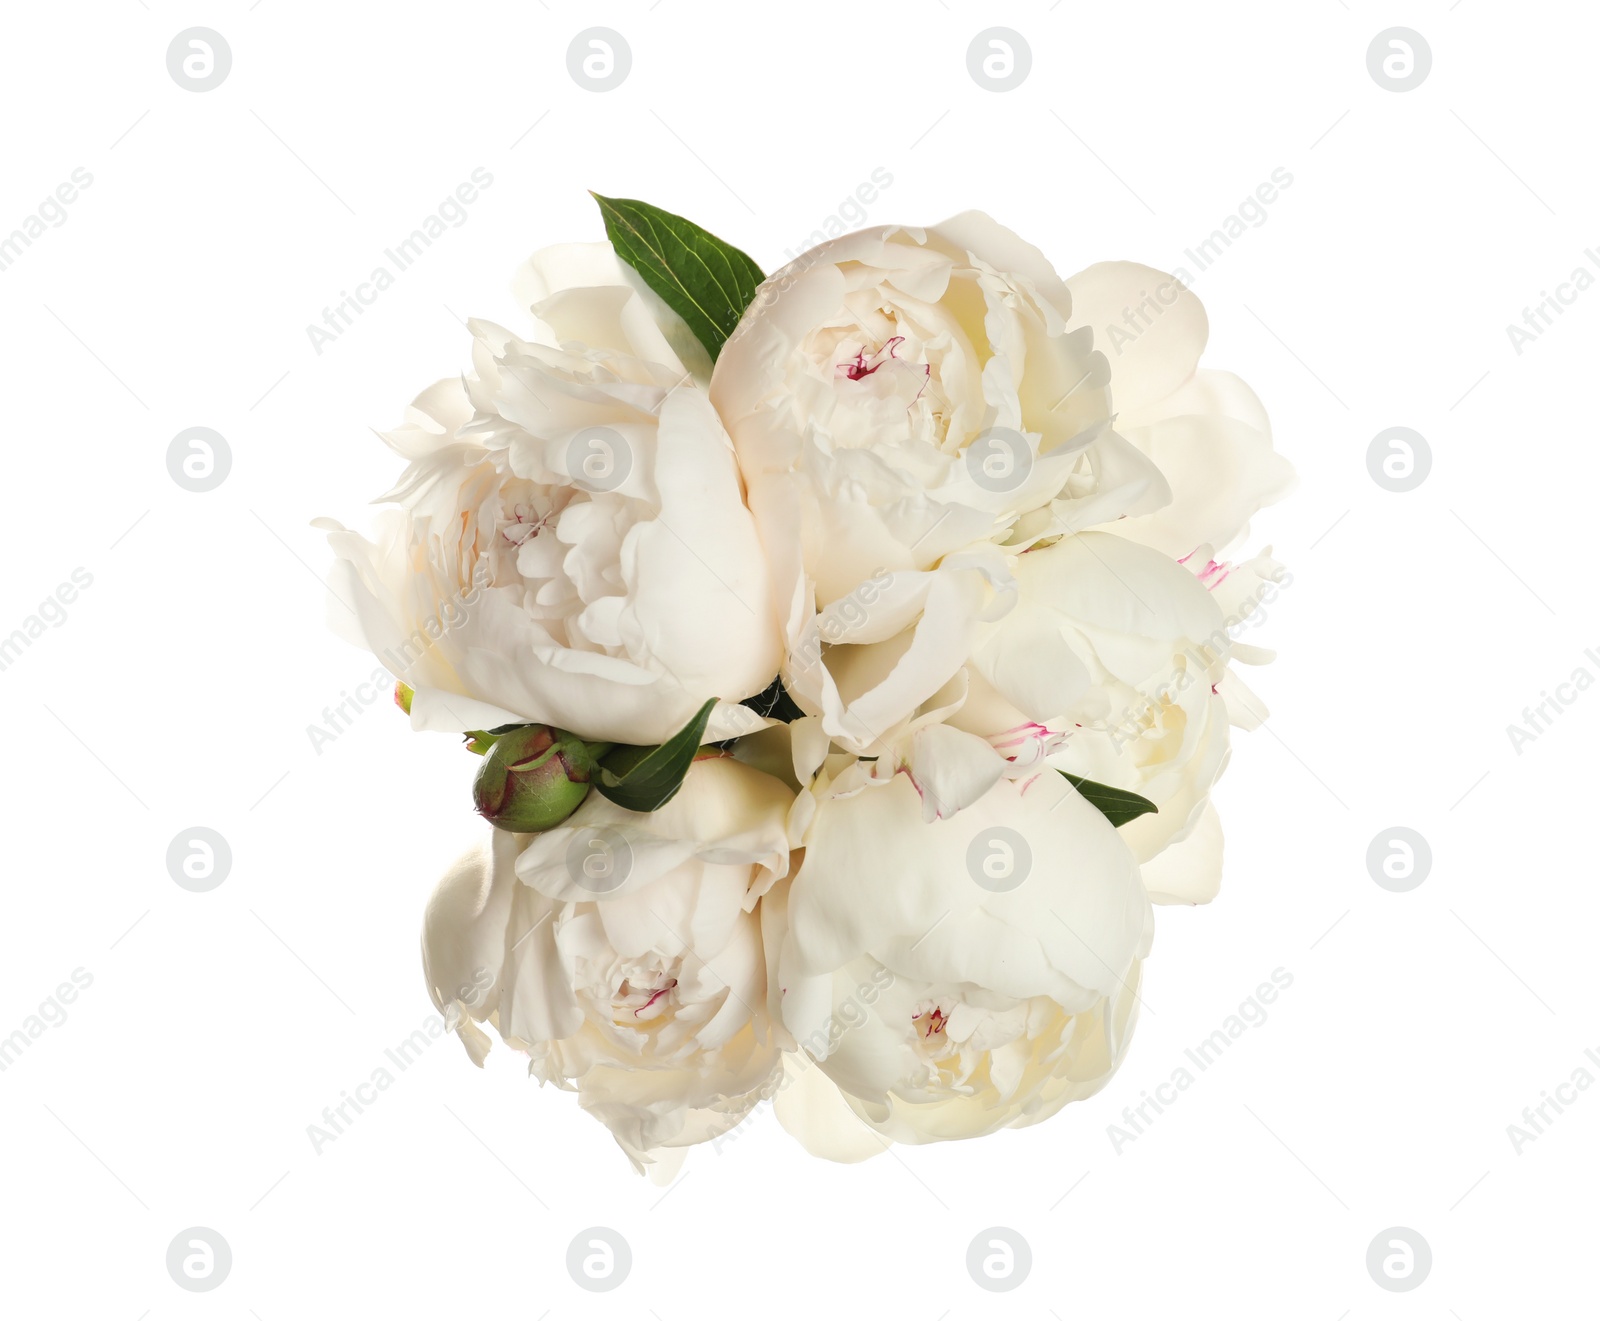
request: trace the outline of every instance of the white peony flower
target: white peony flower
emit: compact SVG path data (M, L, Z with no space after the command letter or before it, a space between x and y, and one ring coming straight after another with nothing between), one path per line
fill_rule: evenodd
M892 227L849 235L815 249L769 279L717 361L710 392L733 438L771 565L789 650L782 677L801 706L822 716L829 737L862 751L941 687L964 662L983 620L1005 612L1011 589L1008 552L1055 522L1092 522L1156 510L1169 498L1160 472L1110 428L1109 370L1088 329L1071 330L1069 291L1040 252L982 214L968 213L926 230ZM828 648L882 643L904 633L892 666L865 692L840 693Z
M1222 611L1197 576L1162 553L1106 533L1090 531L1033 550L1017 560L1018 604L975 649L968 697L949 721L1026 761L1043 756L1053 767L1142 795L1159 809L1122 827L1122 835L1143 863L1195 826L1229 750L1229 706L1221 691L1232 646ZM1195 878L1202 890L1219 878ZM1211 893L1181 896L1195 902L1211 897Z
M1237 377L1197 369L1209 329L1200 301L1175 278L1133 263L1103 263L1061 282L1038 252L983 217L970 214L927 231L872 230L821 246L772 279L719 360L712 388L735 442L773 569L788 642L784 681L837 747L878 756L872 779L908 771L930 816L951 816L1001 778L1015 779L1037 760L1149 797L1160 810L1123 828L1140 862L1151 862L1151 893L1166 901L1202 902L1220 884L1221 838L1208 795L1228 756L1230 722L1253 727L1264 712L1227 666L1270 657L1229 637L1239 573L1212 557L1247 533L1248 518L1292 483L1258 400ZM1027 440L1010 480L992 480L977 457L993 439L971 424L986 406ZM955 730L985 741L990 750L934 756ZM1042 384L1056 385L1079 381L1042 408ZM1267 559L1255 577L1276 578L1280 569Z
M667 308L629 283L608 244L551 249L533 257L521 281L538 323L530 342L488 323L474 322L473 376L435 385L416 400L407 424L385 438L408 462L374 544L334 523L323 523L339 556L332 587L357 613L361 638L413 690L413 727L459 731L523 722L547 723L595 739L648 745L671 737L711 697L720 698L707 738L744 733L755 721L737 702L763 689L778 670L782 646L767 573L727 434L691 373L707 365Z
M782 1055L767 1009L767 971L756 901L789 871L785 819L794 794L780 780L727 757L697 760L671 803L651 814L634 814L594 794L562 827L529 837L494 831L488 844L467 854L442 881L427 909L423 941L425 975L435 1003L451 1017L475 1062L482 1062L491 1040L476 1023L489 1022L509 1045L527 1054L531 1075L577 1093L583 1107L603 1122L639 1168L662 1158L660 1149L685 1147L727 1132L778 1085ZM473 1003L452 1000L452 987L481 986Z
M772 992L785 1026L839 1093L837 1099L809 1073L778 1098L778 1114L811 1151L837 1159L856 1160L872 1151L846 1111L887 1139L916 1143L966 1137L1035 1122L1101 1087L1122 1059L1134 1020L1140 959L1148 952L1154 920L1135 862L1116 830L1059 775L1048 768L1023 781L1001 780L954 818L925 822L917 789L907 775L868 780L853 758L834 753L797 803L792 827L806 851L792 883L769 894L761 906L770 949L778 952ZM796 737L797 770L806 775L807 740Z

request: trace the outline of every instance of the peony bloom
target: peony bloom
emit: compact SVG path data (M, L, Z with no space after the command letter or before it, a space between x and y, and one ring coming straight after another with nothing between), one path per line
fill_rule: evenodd
M926 230L892 227L847 235L811 251L769 279L717 361L710 391L735 444L770 563L788 647L783 679L801 706L823 717L829 737L862 751L939 689L964 662L983 621L1004 612L1011 596L1009 555L1053 523L1083 524L1156 510L1169 498L1159 470L1110 428L1109 367L1088 329L1072 329L1069 291L1040 252L980 213L968 213ZM839 689L827 649L880 643L907 632L893 666L867 690L846 696Z
M537 319L534 339L524 341L489 323L473 322L473 375L433 386L415 401L407 424L385 438L408 462L373 543L330 522L335 591L355 610L361 639L412 689L413 727L456 731L535 721L577 731L585 738L650 745L675 734L709 697L721 698L707 737L722 738L748 730L754 719L736 703L765 687L779 667L781 641L760 546L727 435L692 373L707 365L667 308L629 283L608 244L551 249L533 257L521 283Z
M1250 517L1292 483L1258 400L1238 378L1197 367L1209 333L1203 306L1177 278L1133 263L1102 263L1062 282L1038 252L981 215L969 214L926 231L875 230L826 243L772 278L719 359L711 390L732 434L768 553L787 638L784 681L837 747L877 757L874 780L908 770L930 816L949 816L1001 778L1013 779L1037 761L1149 797L1160 809L1123 829L1158 899L1204 902L1220 884L1221 836L1208 793L1227 762L1230 723L1253 727L1264 713L1228 666L1271 657L1233 642L1229 627L1256 608L1241 589L1281 574L1269 557L1241 570L1213 558L1246 534ZM932 757L958 730L987 742L991 751ZM999 434L1010 468L985 466ZM929 728L935 710L951 731Z
M925 822L917 788L906 774L868 781L855 760L833 753L796 806L794 826L806 850L794 880L762 901L769 948L777 954L772 993L785 1026L839 1095L807 1071L778 1101L779 1114L811 1151L838 1159L858 1159L872 1150L846 1112L888 1140L922 1142L967 1137L1038 1121L1100 1088L1120 1063L1135 1017L1140 960L1148 952L1154 921L1136 864L1116 830L1059 775L1047 769L1025 781L1002 780L953 818Z
M794 795L782 782L741 762L721 756L695 762L676 798L648 816L627 812L595 794L560 828L527 837L494 830L488 844L468 853L441 882L427 909L423 941L425 975L431 995L480 1065L491 1042L478 1023L488 1022L510 1046L527 1054L531 1075L577 1094L583 1107L604 1122L638 1168L662 1158L662 1150L702 1143L731 1129L778 1084L782 1053L767 1010L767 974L757 902L789 870L785 820ZM454 1000L451 987L481 986L474 1003Z
M1228 757L1231 677L1227 669L1233 646L1222 609L1196 573L1157 551L1106 533L1090 532L1066 538L1018 557L1018 606L994 626L975 652L967 699L950 717L951 724L1026 762L1043 758L1051 767L1145 796L1159 809L1121 827L1121 834L1142 864L1201 825L1210 792ZM1211 898L1220 880L1220 851L1213 866L1197 867L1181 891L1160 891L1161 898L1198 902Z

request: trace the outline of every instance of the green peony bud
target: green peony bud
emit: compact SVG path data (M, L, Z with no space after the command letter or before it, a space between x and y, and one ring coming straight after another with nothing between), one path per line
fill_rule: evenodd
M610 748L610 744L588 744L570 733L543 725L517 727L499 736L485 756L473 785L475 809L496 828L521 833L545 831L561 823L582 803L589 791L591 778L598 772L597 758Z
M394 691L394 699L396 706L409 716L411 710L414 690L402 681L397 681Z

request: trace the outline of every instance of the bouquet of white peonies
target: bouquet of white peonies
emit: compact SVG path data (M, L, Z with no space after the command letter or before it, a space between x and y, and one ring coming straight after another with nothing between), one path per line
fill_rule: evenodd
M1292 480L1257 398L1238 377L1198 368L1208 321L1180 280L1134 263L1101 263L1063 281L1039 250L977 211L928 228L890 226L837 237L766 278L748 256L685 220L637 201L598 198L609 242L548 248L528 260L515 285L533 320L522 334L474 320L471 372L428 388L386 440L406 462L372 541L328 521L335 581L416 729L457 732L478 757L472 795L490 829L440 883L425 913L422 962L432 998L480 1064L495 1033L606 1125L638 1168L672 1169L686 1147L728 1134L765 1100L808 1151L837 1160L1036 1122L1103 1087L1128 1048L1156 903L1203 903L1218 893L1223 839L1209 793L1227 761L1231 726L1253 727L1265 713L1230 667L1271 657L1234 639L1286 580L1269 550L1239 563L1219 558Z

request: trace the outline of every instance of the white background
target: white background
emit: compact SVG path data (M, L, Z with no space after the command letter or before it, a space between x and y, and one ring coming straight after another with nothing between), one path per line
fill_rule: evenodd
M1580 666L1595 674L1593 385L1600 292L1585 293L1520 356L1505 331L1600 244L1593 157L1595 16L1576 4L1410 3L736 3L180 4L6 5L0 63L2 236L82 166L94 181L0 279L0 361L6 388L2 636L81 567L94 582L0 677L7 732L0 1036L22 1026L79 967L94 981L0 1076L6 1150L0 1220L6 1314L119 1318L409 1316L1009 1316L1492 1317L1594 1311L1592 1169L1600 1148L1600 1089L1587 1092L1518 1152L1506 1128L1598 1053L1592 689L1518 753L1506 728ZM467 365L467 314L520 326L508 276L535 246L603 236L588 188L685 213L773 268L881 165L894 176L869 221L923 223L979 206L1042 247L1063 271L1122 256L1170 268L1282 166L1294 183L1194 286L1211 312L1209 363L1242 373L1264 398L1301 488L1254 525L1295 577L1252 640L1281 654L1251 681L1275 712L1265 730L1240 738L1219 798L1230 843L1223 895L1207 909L1160 910L1143 1017L1125 1067L1102 1094L1035 1129L836 1167L807 1157L764 1110L733 1142L697 1151L668 1190L642 1180L570 1096L535 1087L501 1047L481 1074L447 1037L318 1155L305 1130L430 1016L416 952L421 907L438 873L472 834L469 756L377 702L319 753L306 731L374 668L324 629L322 513L358 523L397 465L374 437L422 386ZM449 233L320 356L305 330L481 165L494 180ZM1106 1131L1279 967L1294 985L1138 1139L1116 1151ZM628 1238L633 1272L616 1293L584 1293L564 1269L568 1241L593 1224ZM973 1235L1000 1224L1032 1243L1033 1274L1013 1293L982 1292L964 1266ZM222 1233L235 1263L217 1292L185 1293L165 1270L168 1242L190 1225ZM1433 1272L1414 1293L1380 1290L1364 1265L1373 1236L1398 1224L1428 1239ZM1380 490L1365 465L1373 435L1401 424L1428 438L1434 468L1412 493ZM583 90L566 73L568 41L593 24L624 34L634 67L614 92ZM168 842L196 824L222 832L234 861L219 889L190 894L167 874ZM1368 76L1367 45L1394 24L1418 29L1434 52L1428 80L1397 95ZM1033 71L1014 92L984 91L966 72L968 43L992 24L1026 37ZM1365 864L1369 842L1399 824L1431 842L1432 873L1409 894L1379 889ZM168 442L192 425L225 435L233 469L211 493L183 491L166 472ZM197 24L225 35L234 66L215 91L183 90L165 66L172 37Z

